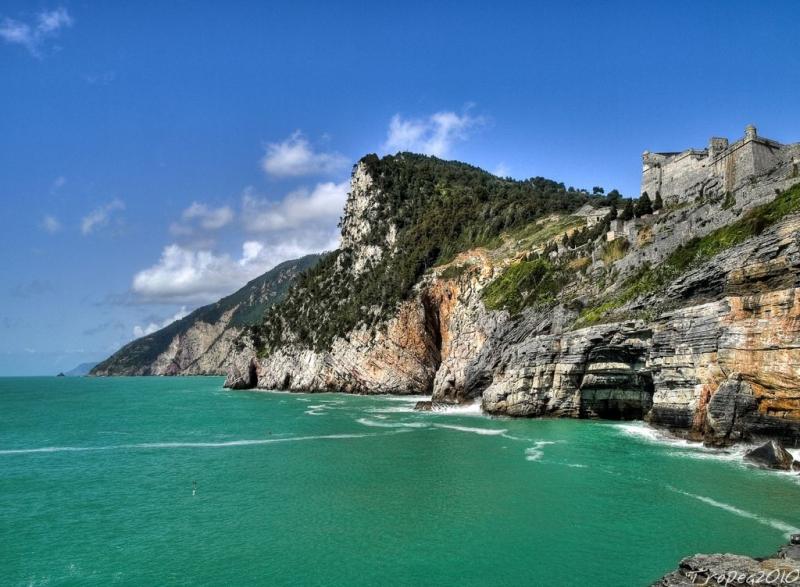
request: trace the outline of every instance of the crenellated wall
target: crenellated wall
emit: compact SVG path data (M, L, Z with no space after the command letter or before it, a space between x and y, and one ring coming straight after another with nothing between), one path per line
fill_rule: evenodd
M644 152L641 190L652 198L659 192L667 205L676 205L705 197L715 197L735 191L753 179L768 173L781 166L794 166L800 151L800 144L783 145L775 141L758 136L755 127L748 126L742 139L730 144L726 138L711 137L708 149L688 149L679 153L658 153Z

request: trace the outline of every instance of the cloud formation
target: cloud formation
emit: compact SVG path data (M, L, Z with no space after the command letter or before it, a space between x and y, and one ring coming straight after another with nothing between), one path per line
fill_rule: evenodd
M43 219L41 225L43 229L50 234L54 234L60 231L61 227L62 227L60 221L55 217L51 215L46 215Z
M255 195L253 188L246 188L242 198L242 217L245 229L250 232L261 233L280 231L303 227L309 228L313 225L329 225L338 220L342 213L347 197L349 182L345 181L340 183L328 182L318 184L312 189L300 188L286 195L282 200L275 202Z
M35 57L41 57L41 50L44 43L58 34L60 30L71 27L75 22L64 6L51 10L43 10L37 14L34 22L28 23L5 17L0 24L0 38L7 43L19 45L25 48Z
M299 130L283 141L276 143L270 143L265 146L266 152L261 161L262 169L269 175L276 177L295 177L311 175L323 175L337 171L347 166L349 160L339 153L315 151L305 137Z
M174 322L183 318L189 314L185 306L182 306L180 310L173 315L160 322L155 322L151 321L145 326L135 325L133 329L133 335L136 339L153 333L165 327Z
M160 259L156 264L137 273L133 278L132 291L142 301L152 303L174 303L197 304L212 302L235 291L251 280L267 271L280 262L324 250L313 241L304 241L297 238L290 238L268 243L252 240L243 242L241 256L235 258L227 254L218 254L209 250L195 250L176 244L171 244L164 248Z
M125 209L124 202L118 199L115 199L108 203L95 209L82 219L81 224L81 231L83 235L89 235L97 229L107 225L114 212Z
M385 142L383 148L385 152L392 153L407 151L432 155L439 157L447 157L455 144L468 139L469 133L484 122L482 118L472 116L466 112L460 115L451 111L440 111L426 118L403 118L399 113L392 117Z
M183 211L181 215L181 221L170 224L170 233L176 236L188 236L196 234L199 231L216 231L224 227L232 222L235 216L233 211L229 206L224 206L217 208L212 208L203 203L193 202L190 206Z

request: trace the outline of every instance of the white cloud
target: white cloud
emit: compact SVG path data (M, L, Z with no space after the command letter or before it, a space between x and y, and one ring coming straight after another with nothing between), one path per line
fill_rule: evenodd
M408 151L443 157L448 156L455 143L467 140L470 131L483 123L483 119L479 117L474 117L467 113L460 115L450 111L441 111L426 118L404 119L399 113L392 117L383 149L389 153Z
M234 218L234 212L230 207L224 206L217 208L211 208L204 203L193 202L190 206L183 211L181 217L181 221L170 224L170 232L176 236L187 236L192 235L200 230L205 231L216 231L228 225Z
M133 329L133 334L136 339L153 333L165 327L174 322L183 318L189 314L185 306L182 306L181 309L172 316L159 323L150 321L146 326L135 325Z
M28 23L6 18L0 24L0 39L10 44L15 44L25 47L33 56L40 57L42 44L49 38L57 35L60 30L72 26L74 21L64 6L51 10L45 10L38 13L34 23Z
M305 238L300 235L292 235L273 242L247 241L243 243L241 256L237 259L227 254L218 254L209 250L194 250L174 243L165 247L158 263L137 273L133 278L132 289L141 301L159 303L167 302L192 304L207 303L234 292L248 282L283 261L300 257L310 253L332 248L337 245L337 234L318 233L315 238Z
M261 162L262 168L267 174L278 177L295 177L307 175L318 175L330 173L341 169L347 165L348 161L343 155L333 152L328 153L315 151L308 141L299 130L283 141L278 143L270 143L266 145L266 152Z
M165 247L158 262L134 275L131 290L138 301L148 303L173 303L190 304L207 303L234 292L248 282L281 262L339 247L339 234L337 224L346 200L349 183L322 182L312 188L300 188L286 195L283 199L272 201L255 193L252 187L245 189L242 196L240 216L243 227L251 236L241 243L241 253L229 254L216 251L212 242L194 238L171 244ZM183 213L181 227L185 227L188 220L195 222L192 226L221 227L228 224L234 216L234 212L224 213L195 202ZM172 229L175 236L186 236L185 231Z
M114 199L109 203L99 207L92 211L81 220L81 231L84 236L92 233L98 228L107 225L111 217L114 212L125 208L124 202L118 199Z
M47 232L51 234L57 233L61 228L61 224L59 220L55 217L51 215L46 215L42 221L42 228Z
M50 191L51 194L55 194L57 192L67 184L67 178L63 176L58 176L60 177L55 178L51 184Z
M496 176L501 178L505 178L510 176L510 169L504 162L500 162L496 167L492 173Z
M301 188L290 193L281 200L274 202L255 196L252 187L245 190L242 200L242 216L245 229L251 232L273 232L309 226L313 224L331 224L341 216L347 197L349 181L339 183L327 182L317 184L312 190Z

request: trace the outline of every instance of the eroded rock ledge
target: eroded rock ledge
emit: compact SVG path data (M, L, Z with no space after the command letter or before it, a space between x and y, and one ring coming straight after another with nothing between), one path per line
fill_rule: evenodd
M683 559L677 569L653 583L653 587L678 587L696 585L771 585L800 585L800 535L793 535L789 543L772 556L759 558L730 554L699 554Z
M480 250L467 252L454 261L470 268L455 279L433 274L420 283L415 297L405 303L385 327L374 332L362 328L336 339L330 351L320 352L288 345L262 359L247 347L232 361L226 383L227 387L363 393L432 394L435 402L454 403L478 400L489 414L529 417L543 416L624 419L642 418L690 438L718 446L761 437L780 439L792 447L800 434L800 217L790 216L752 240L732 248L675 281L659 297L640 304L661 304L668 309L648 319L635 319L569 330L578 313L560 305L545 311L530 310L513 319L507 312L487 311L480 294L497 270L492 259Z

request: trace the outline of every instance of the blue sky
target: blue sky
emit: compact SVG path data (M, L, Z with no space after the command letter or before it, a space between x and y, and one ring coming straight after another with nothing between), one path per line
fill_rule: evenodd
M64 2L0 0L0 268L0 374L48 374L106 356L133 338L236 288L281 260L333 246L350 167L362 154L410 149L466 161L517 178L541 175L583 188L600 185L638 196L641 151L703 147L712 134L737 138L750 121L766 136L784 142L800 141L800 38L795 31L800 9L796 2L542 3L432 2Z

